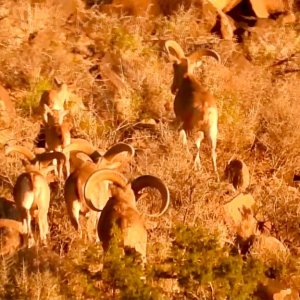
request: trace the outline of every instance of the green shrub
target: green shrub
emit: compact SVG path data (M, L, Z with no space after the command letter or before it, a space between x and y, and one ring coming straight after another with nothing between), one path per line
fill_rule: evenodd
M120 230L115 225L112 230L113 234L109 249L106 254L104 260L104 266L102 274L102 279L110 285L115 293L116 289L120 290L120 299L127 300L141 299L148 300L161 299L158 290L149 285L144 279L145 271L141 263L141 256L132 249L126 249L123 251L120 240Z
M139 46L136 39L134 35L130 34L124 27L120 27L116 28L113 28L113 29L111 33L111 41L110 41L112 46L115 47L120 50L124 51L131 50L136 50L138 47Z
M200 296L212 293L215 299L249 299L255 290L259 282L264 276L262 264L260 262L249 257L245 260L239 255L233 255L228 247L221 247L217 234L212 236L205 233L204 229L197 227L190 227L178 226L175 230L175 238L172 245L173 273L178 274L178 282L184 295L192 294Z
M39 103L42 94L45 90L49 90L53 87L52 86L49 80L45 78L39 78L39 79L31 84L31 87L27 94L21 103L19 103L19 107L21 108L24 115L26 116L31 115L34 110L38 107Z

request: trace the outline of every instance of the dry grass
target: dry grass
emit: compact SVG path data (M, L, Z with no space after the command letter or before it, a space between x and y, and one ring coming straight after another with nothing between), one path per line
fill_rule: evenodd
M58 8L55 1L13 1L0 1L0 83L6 85L16 106L18 115L9 128L0 132L0 148L7 142L28 145L31 149L39 128L39 118L33 113L42 90L51 86L53 77L57 76L70 85L74 95L84 103L86 110L76 108L72 110L76 134L91 141L100 148L105 148L119 141L130 142L138 151L130 171L130 178L143 174L154 174L163 179L170 189L172 204L167 214L157 220L145 220L149 232L148 263L155 265L169 255L172 227L178 223L195 226L203 226L211 235L217 231L221 239L233 241L234 237L223 223L221 206L232 197L227 194L225 183L216 183L210 161L209 147L205 141L201 150L202 170L196 173L192 169L192 156L188 156L180 144L178 132L171 121L173 117L171 92L172 68L163 49L163 40L175 39L187 53L204 45L219 51L223 62L220 66L207 57L197 73L204 85L216 95L220 115L218 144L217 148L219 169L222 173L226 163L233 155L245 161L250 169L253 196L259 208L258 217L273 222L273 234L287 245L294 254L300 247L299 223L300 217L299 191L291 187L291 176L300 165L300 103L299 72L287 72L299 65L300 55L294 55L288 62L269 67L275 63L290 56L300 50L299 29L290 26L274 25L270 28L251 33L242 46L234 42L223 41L208 32L206 24L199 19L195 10L180 11L168 19L144 17L137 18L110 16L101 13L95 8L85 9L81 2L76 13L67 18L67 7ZM111 297L111 291L94 277L102 262L101 246L92 244L85 234L81 240L72 227L67 217L62 190L58 188L52 191L51 206L49 213L50 241L48 248L24 249L9 260L2 259L0 273L2 286L0 293L2 299L90 299ZM11 193L12 186L22 169L19 157L5 157L2 150L0 156L1 179L0 184L1 197L12 198ZM113 69L124 82L127 88L122 94L101 72L101 60L106 53L110 54ZM133 129L134 124L149 117L159 122L155 128ZM234 58L237 53L251 57L252 65L241 66ZM298 261L292 275L300 275ZM176 293L167 296L176 299ZM190 143L190 148L195 152L195 147ZM285 278L289 281L290 277L285 272Z

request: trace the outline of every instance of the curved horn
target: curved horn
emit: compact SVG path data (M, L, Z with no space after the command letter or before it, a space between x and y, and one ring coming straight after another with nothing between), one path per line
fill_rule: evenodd
M141 196L137 193L141 190L146 187L150 187L155 188L160 192L162 199L161 211L159 213L153 214L145 214L149 217L156 217L160 216L164 214L168 208L170 203L170 195L168 187L167 187L161 179L155 176L149 175L144 175L135 179L131 184L131 186L135 194L137 199Z
M23 146L11 146L5 145L5 155L8 155L13 152L18 152L22 154L30 161L34 160L36 156L35 157L34 153L27 148Z
M214 58L220 63L221 63L221 59L219 54L215 51L210 49L199 49L188 56L188 61L189 59L190 63L195 63L201 59L201 57L206 56L210 56Z
M14 220L10 219L0 219L0 228L5 227L11 228L18 231L20 234L24 234L25 233L23 227L22 223L19 221Z
M84 197L86 201L87 206L91 209L97 211L101 211L99 208L94 205L93 200L95 193L99 193L99 189L97 189L97 184L104 181L110 181L122 187L124 187L127 185L128 181L126 177L120 173L114 170L106 169L102 169L96 171L90 175L85 184L84 191ZM98 195L95 196L98 198Z
M98 151L93 146L88 143L75 142L68 145L64 148L62 152L65 154L67 154L72 151L75 151L82 152L90 156L91 155L96 151Z
M97 163L102 156L104 152L104 151L97 149L86 140L81 138L72 138L71 141L71 145L73 144L77 144L77 146L70 146L69 150L67 145L66 149L67 148L66 152L72 151L76 151L85 153L85 154L89 155L93 162ZM82 145L84 146L79 146L79 144ZM76 148L75 150L75 147L78 147L78 149ZM74 147L74 150L71 149Z
M173 61L177 61L183 58L187 58L186 57L183 50L179 44L175 41L173 40L169 40L165 42L165 47L167 51L169 58ZM171 52L171 51L174 53L173 55Z
M120 167L121 164L125 162L130 160L135 154L135 150L134 149L131 145L124 143L117 143L107 150L104 154L102 158L99 162L97 166L100 168L107 168L114 169Z
M109 161L115 161L119 159L119 154L123 155L121 156L123 159L124 152L126 152L126 157L131 158L135 155L135 151L133 147L131 145L124 143L117 143L111 147L104 153L103 158L104 158Z

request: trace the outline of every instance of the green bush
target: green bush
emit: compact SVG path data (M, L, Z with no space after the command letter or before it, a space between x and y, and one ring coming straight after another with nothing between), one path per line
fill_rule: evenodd
M257 260L255 260L250 257L244 260L240 255L233 255L230 251L230 247L221 247L219 240L217 235L208 235L201 227L190 227L178 226L175 230L175 236L172 247L173 269L173 273L177 274L179 283L182 293L186 295L193 294L199 296L203 295L214 294L214 299L249 299L255 290L260 280L264 279L264 270L262 264Z
M132 300L137 299L150 300L161 299L159 292L157 289L149 285L144 279L147 271L143 270L143 266L141 262L141 256L132 249L125 249L125 252L121 246L120 231L115 225L112 231L113 235L109 249L104 258L104 266L102 274L102 279L110 285L114 292L118 289L120 292L120 299L125 300Z
M26 116L31 115L34 110L38 107L39 103L42 94L45 90L49 90L53 87L52 86L49 80L45 78L39 78L37 81L32 83L31 86L30 90L25 97L22 102L19 103L19 107L21 108L24 115Z

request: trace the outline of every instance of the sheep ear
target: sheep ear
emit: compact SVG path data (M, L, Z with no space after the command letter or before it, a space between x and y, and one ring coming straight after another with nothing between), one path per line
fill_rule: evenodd
M52 116L52 111L47 104L44 104L44 108L43 119L45 123L48 123L48 114L51 114Z
M46 112L47 113L52 113L52 111L48 105L46 104L44 104L44 109Z
M232 155L228 161L227 164L228 166L234 158L235 156L236 155Z
M59 79L56 77L54 77L53 80L54 84L58 87L61 87L63 84L63 82Z

